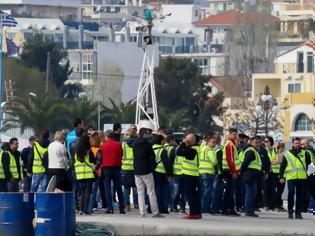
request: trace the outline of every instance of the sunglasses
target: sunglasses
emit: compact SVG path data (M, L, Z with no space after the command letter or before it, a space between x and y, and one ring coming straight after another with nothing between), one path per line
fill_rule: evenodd
M263 142L268 143L269 143L269 140L266 140Z

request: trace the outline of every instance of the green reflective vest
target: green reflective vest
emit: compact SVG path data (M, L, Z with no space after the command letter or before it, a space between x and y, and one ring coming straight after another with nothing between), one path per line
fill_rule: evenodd
M253 151L255 155L255 160L251 161L251 162L248 167L248 168L253 169L260 171L262 170L262 163L261 158L259 154L256 149L250 146L248 147L247 147L244 153L244 157L246 154L246 152L251 151Z
M302 179L306 179L307 177L306 168L305 155L305 151L303 150L301 150L298 154L299 159L295 156L289 151L286 152L284 156L285 157L287 161L287 165L285 171L285 176L286 180Z
M76 177L77 180L89 179L93 179L94 178L93 167L93 163L90 163L89 160L89 154L87 153L84 158L84 162L82 162L78 161L77 156L77 154L75 154L75 161L74 165Z
M229 140L227 140L223 148L222 165L222 169L225 170L230 170L230 169L227 162L226 155L226 147L230 144L231 144L234 151L233 150L234 154L234 161L236 168L236 169L240 169L240 166L241 164L239 160L238 155L237 149L233 142Z
M275 148L272 148L271 153L270 150L269 151L267 147L266 149L268 154L268 156L271 162L276 160L277 160L277 154ZM271 163L271 169L272 173L274 173L279 174L280 172L280 165L279 163L275 164L273 164Z
M125 142L122 143L123 152L122 165L121 169L124 170L134 170L134 167L133 162L134 164L133 149Z
M158 164L156 168L155 167L155 172L161 173L164 174L166 173L163 163L161 159L161 155L163 151L164 150L165 150L163 146L160 144L154 144L153 147L154 152L156 157L156 161Z
M44 148L37 142L35 142L34 145L33 149L34 151L34 157L32 171L34 173L43 173L45 172L45 168L43 167L42 162L40 156L43 158L44 154L48 149L49 148Z
M0 154L0 179L5 179L4 169L3 168L2 161L2 157L3 151L1 151Z
M215 167L217 164L216 157L216 153L214 148L206 147L205 150L201 151L201 155L199 159L199 173L202 174L215 174Z
M199 164L198 161L199 163L198 157L200 150L199 146L193 146L191 147L197 151L197 153L194 159L193 160L189 160L185 158L184 158L182 166L182 173L186 175L193 176L199 176L199 167L198 169Z
M10 164L9 169L12 175L12 178L17 179L19 179L19 173L16 161L14 155L10 153L12 152L8 151L7 152L10 158ZM22 168L20 171L21 175L22 173Z
M182 166L184 158L183 156L176 156L174 161L173 168L173 173L176 175L182 175Z
M240 149L240 151L238 153L238 158L240 165L240 167L243 162L245 157L245 153L244 150Z

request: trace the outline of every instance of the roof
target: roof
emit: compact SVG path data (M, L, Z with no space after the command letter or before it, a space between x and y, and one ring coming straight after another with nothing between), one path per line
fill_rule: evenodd
M270 22L270 23L275 21L279 18L273 17L275 16L260 13L252 12L242 13L236 10L228 10L230 11L225 11L208 17L200 20L193 23L197 26L202 26L219 25L223 25L227 26L237 24L244 24L247 22L255 22L253 23L262 22Z
M21 30L26 30L30 29L39 30L62 30L64 29L64 25L60 19L52 19L32 18L15 18L17 22L17 24L16 29Z
M297 46L277 56L276 58L278 58L286 54L290 53L290 52L295 50L301 47L306 46L313 49L315 52L315 41L313 40L309 40L305 42L304 43Z
M245 97L245 92L250 90L251 92L251 79L243 76L219 76L217 77L213 77L209 78L209 82L221 92L223 92L225 97Z

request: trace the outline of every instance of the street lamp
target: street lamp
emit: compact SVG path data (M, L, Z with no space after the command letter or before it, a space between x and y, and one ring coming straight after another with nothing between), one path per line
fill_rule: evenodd
M258 103L255 108L255 110L260 119L262 119L264 122L265 135L267 136L269 132L269 127L268 125L271 120L279 110L279 106L278 106L275 98L270 94L270 90L268 86L266 86L264 90L264 92L260 97L258 101Z

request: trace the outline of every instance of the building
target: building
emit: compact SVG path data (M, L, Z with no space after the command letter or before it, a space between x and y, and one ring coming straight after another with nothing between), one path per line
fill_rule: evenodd
M10 10L13 16L17 17L26 18L32 17L35 18L59 18L66 21L81 21L81 0L0 0L0 10Z
M278 56L275 60L275 73L263 74L253 74L252 96L256 99L260 96L266 86L270 87L271 95L276 98L281 106L284 119L283 132L284 140L288 142L294 137L305 137L310 139L314 139L314 128L313 121L315 117L315 86L314 65L315 43L314 41L308 41Z

